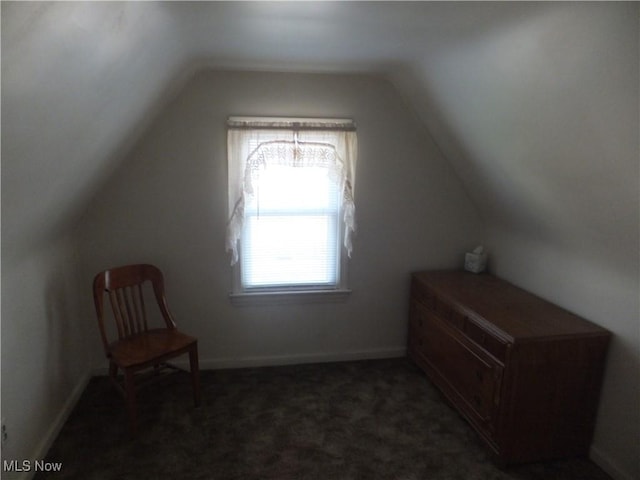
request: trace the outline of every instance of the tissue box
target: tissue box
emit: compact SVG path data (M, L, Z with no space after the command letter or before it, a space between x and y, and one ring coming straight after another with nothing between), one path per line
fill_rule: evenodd
M470 252L465 254L465 262L464 266L465 270L475 273L479 273L485 270L487 261L487 253L474 253Z

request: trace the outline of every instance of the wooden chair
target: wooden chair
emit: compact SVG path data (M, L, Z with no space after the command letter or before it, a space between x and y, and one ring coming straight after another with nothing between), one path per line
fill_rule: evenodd
M148 382L162 377L167 368L176 368L164 363L170 359L188 353L189 357L194 402L197 407L200 403L200 387L197 344L197 339L178 331L168 307L165 295L163 274L156 266L142 264L124 266L104 271L96 275L93 284L93 293L99 328L106 356L109 360L109 376L115 385L125 398L131 434L135 434L137 430L136 388ZM163 328L149 328L148 321L152 320L152 312L145 307L145 291L149 291L151 285L158 308L157 312L164 322ZM108 297L111 309L105 308L104 297ZM118 381L118 370L122 370L124 381ZM145 381L140 381L140 376L146 376ZM106 317L110 317L111 322L106 322Z

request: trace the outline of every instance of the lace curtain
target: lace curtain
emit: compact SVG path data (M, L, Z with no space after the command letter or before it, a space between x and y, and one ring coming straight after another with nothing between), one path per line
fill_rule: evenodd
M309 122L290 122L261 120L251 122L230 120L228 132L229 216L226 239L226 248L231 254L231 264L238 262L238 244L243 230L245 205L254 193L254 185L261 170L273 165L297 167L315 167L326 168L330 179L336 183L342 193L342 209L344 228L344 246L348 255L352 253L352 236L355 230L355 213L354 196L357 141L353 122L320 122L316 120Z

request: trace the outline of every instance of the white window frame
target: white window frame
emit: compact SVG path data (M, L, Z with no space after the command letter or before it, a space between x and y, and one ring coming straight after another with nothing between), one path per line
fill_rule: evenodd
M244 288L241 279L241 242L237 241L234 254L237 254L237 262L232 262L232 291L229 295L233 305L271 304L344 301L352 291L348 287L348 269L351 250L351 235L354 229L353 219L348 227L344 219L344 206L339 207L338 235L340 240L337 246L339 258L338 263L338 279L335 285L327 286L313 286L285 285ZM352 120L334 119L240 117L229 117L229 128L240 128L249 129L277 125L283 129L294 131L302 128L324 130L355 130L355 125ZM238 166L231 163L238 162L239 158L231 158L231 147L229 147L229 208L231 225L237 212L237 202L232 191L232 173L235 168L235 176L239 175ZM355 158L357 146L354 133L350 144L351 154L349 165L350 169L347 177L352 201L355 172ZM233 242L228 231L227 250L231 249ZM353 201L351 203L351 218L353 218ZM241 212L244 218L244 204Z

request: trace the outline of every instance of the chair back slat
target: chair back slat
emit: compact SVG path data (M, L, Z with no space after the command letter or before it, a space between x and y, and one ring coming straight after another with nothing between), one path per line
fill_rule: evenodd
M138 295L135 298L140 302L136 304L139 309L140 313L139 319L140 323L140 327L143 331L147 331L148 327L146 311L144 301L144 296L142 292L142 285L138 285L137 288Z
M122 316L120 307L121 303L119 300L118 290L109 290L108 294L112 311L116 326L119 339L123 338L127 336L127 330L126 332L125 322Z
M123 290L129 321L131 333L141 333L147 331L146 314L144 307L144 298L141 284L129 287L125 287Z
M148 329L147 315L145 307L142 284L138 284L108 291L111 306L119 338L121 339L136 334L146 332Z
M108 355L109 344L106 321L107 318L112 318L119 341L129 336L149 331L149 317L145 304L145 284L150 284L161 316L164 321L166 328L175 328L175 323L167 307L164 289L164 281L160 270L150 265L131 265L107 270L97 275L94 280L94 299L100 331L105 349ZM104 299L105 295L109 298L108 302L111 312L105 311Z
M119 297L119 306L120 310L124 323L126 335L128 336L132 335L136 333L132 315L131 310L128 292L131 289L128 287L124 287L118 291Z

